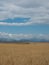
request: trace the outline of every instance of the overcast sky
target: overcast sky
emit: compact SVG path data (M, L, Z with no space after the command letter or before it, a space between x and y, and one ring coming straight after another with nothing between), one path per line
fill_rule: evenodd
M1 36L5 37L20 38L29 38L36 37L37 39L38 35L41 39L41 37L44 38L44 37L49 39L48 34L49 36L49 0L0 0L0 37L3 37Z

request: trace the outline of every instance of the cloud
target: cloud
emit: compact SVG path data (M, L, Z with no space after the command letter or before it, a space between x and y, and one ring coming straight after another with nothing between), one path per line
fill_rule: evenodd
M20 23L16 22L0 22L0 25L5 26L26 26L36 24L49 24L49 20L48 22L49 19L44 17L44 18L41 17L37 18L39 17L35 18L32 20L31 18L29 21L25 22L18 22ZM41 18L41 22L40 20Z
M22 26L31 25L32 22L20 23L10 23L4 22L0 22L0 25L9 26Z
M7 38L18 39L27 39L32 38L32 34L21 34L23 33L19 34L14 34L2 32L0 32L0 38Z
M30 38L35 39L42 39L49 40L49 34L21 34L23 33L18 34L14 34L2 32L0 32L0 38L7 38L19 40L22 39L32 39Z
M44 24L49 24L49 1L48 0L2 0L2 1L0 0L0 20L7 19L7 18L15 18L15 17L28 17L31 18L31 21L30 21L32 23L28 24L29 22L27 22L27 25L33 24L33 23L42 23L42 24L44 23ZM9 25L9 23L5 23ZM19 25L18 23L16 23L16 26L17 24ZM24 23L22 23L20 25L24 24ZM10 24L10 25L12 24L13 25L13 23ZM3 23L3 22L2 22ZM25 23L26 24L26 23ZM15 25L15 24L14 25Z

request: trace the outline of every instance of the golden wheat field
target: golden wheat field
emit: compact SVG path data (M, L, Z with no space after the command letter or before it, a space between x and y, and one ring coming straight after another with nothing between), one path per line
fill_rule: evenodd
M15 43L11 44L6 44L0 43L0 65L49 65L49 43L38 43L24 44L13 44Z

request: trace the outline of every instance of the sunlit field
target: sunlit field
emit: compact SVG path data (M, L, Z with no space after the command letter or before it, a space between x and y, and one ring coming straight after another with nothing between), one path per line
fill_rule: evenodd
M0 65L49 65L49 43L37 43L23 44L13 44L15 43L11 44L0 43Z

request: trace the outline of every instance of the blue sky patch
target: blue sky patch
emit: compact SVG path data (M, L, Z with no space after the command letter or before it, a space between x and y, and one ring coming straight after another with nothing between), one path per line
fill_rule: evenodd
M19 17L15 18L10 18L2 20L0 20L0 22L4 22L13 23L22 23L26 22L30 20L30 18L24 18Z

